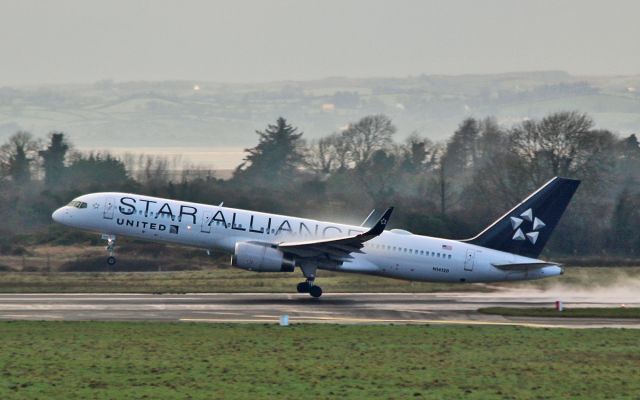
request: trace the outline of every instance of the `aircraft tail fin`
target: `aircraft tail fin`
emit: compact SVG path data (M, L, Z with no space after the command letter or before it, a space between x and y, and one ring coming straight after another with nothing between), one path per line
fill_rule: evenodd
M475 237L462 241L469 243L493 249L535 258L539 256L579 185L581 181L565 178L555 177L529 196L523 201L490 225Z

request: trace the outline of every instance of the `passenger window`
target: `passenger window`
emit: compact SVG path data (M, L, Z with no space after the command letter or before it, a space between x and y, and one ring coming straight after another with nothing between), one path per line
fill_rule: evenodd
M448 259L451 259L452 256L450 255L448 255Z

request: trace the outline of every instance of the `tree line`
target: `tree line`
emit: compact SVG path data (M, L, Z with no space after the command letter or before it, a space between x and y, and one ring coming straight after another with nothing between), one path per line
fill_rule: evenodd
M181 167L177 162L158 157L137 156L117 157L104 153L75 151L63 132L54 132L44 141L35 139L27 132L18 132L0 147L0 217L4 223L0 228L0 244L46 232L46 240L53 240L64 231L50 225L50 212L81 193L104 191L125 191L206 203L224 203L233 207L358 223L372 209L394 205L398 208L390 225L422 234L454 238L470 237L554 176L564 176L583 180L581 186L547 249L548 255L587 256L596 255L637 256L640 252L640 146L636 134L621 138L608 130L597 129L589 115L572 111L553 113L539 119L526 120L507 127L499 125L494 118L466 118L446 141L436 142L414 133L401 142L393 121L385 115L369 115L349 124L342 130L308 142L300 129L281 117L258 133L258 144L246 150L246 156L229 180L217 179L210 171L186 169L178 176L172 170Z

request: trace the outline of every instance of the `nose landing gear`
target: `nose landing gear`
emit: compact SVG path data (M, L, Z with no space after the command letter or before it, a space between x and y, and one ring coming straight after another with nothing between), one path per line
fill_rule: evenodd
M116 237L115 235L111 235L103 234L101 239L105 239L107 240L107 244L106 249L109 255L107 259L107 263L110 267L111 266L115 265L117 261L115 255L115 249Z

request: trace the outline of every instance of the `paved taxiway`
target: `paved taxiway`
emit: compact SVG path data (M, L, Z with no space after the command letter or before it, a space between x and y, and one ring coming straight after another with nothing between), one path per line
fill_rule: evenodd
M573 328L610 327L640 328L640 320L599 319L533 318L493 316L477 313L477 308L493 306L520 307L552 307L555 299L542 293L532 293L513 290L487 293L449 293L403 294L360 293L356 294L327 293L320 299L312 299L308 295L269 293L179 294L156 295L140 294L0 294L0 320L97 320L215 322L243 322L276 323L281 315L288 314L291 323L408 324L516 325L540 327L569 327ZM568 296L564 301L567 307L620 307L618 302L594 302L588 294ZM640 306L640 298L636 304L627 302L627 306Z

